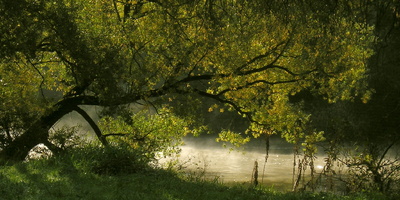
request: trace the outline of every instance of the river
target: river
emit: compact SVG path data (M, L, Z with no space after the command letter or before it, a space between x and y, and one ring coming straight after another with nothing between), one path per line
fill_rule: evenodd
M265 141L260 139L252 141L239 149L233 150L222 146L222 144L215 142L215 137L203 137L199 138L193 137L188 137L184 139L185 145L181 146L182 151L179 160L185 169L199 173L204 173L205 177L209 179L216 179L223 183L249 183L251 182L255 161L258 161L258 180L261 184L287 190L291 189L293 176L293 146L287 143L281 138L275 137L270 140L270 149L267 162L265 162ZM323 155L317 157L314 163L315 169L317 173L321 172L324 166Z
M221 143L215 141L215 135L204 135L199 137L189 136L184 138L185 145L181 146L182 151L179 160L183 167L187 170L198 173L204 173L206 178L211 179L216 179L224 184L237 183L250 183L252 176L255 161L258 161L258 171L259 175L258 180L261 184L287 190L292 189L293 173L293 146L287 143L281 138L277 136L272 137L270 141L270 148L268 160L265 164L265 141L262 139L254 139L248 144L237 150L230 151L229 148L224 148ZM90 135L94 135L92 130L86 123L82 123L82 118L74 112L65 116L62 121L56 127L80 125L81 131ZM320 154L314 162L316 173L321 172L325 163L323 161L324 155ZM88 109L85 107L93 118L97 118L96 109Z

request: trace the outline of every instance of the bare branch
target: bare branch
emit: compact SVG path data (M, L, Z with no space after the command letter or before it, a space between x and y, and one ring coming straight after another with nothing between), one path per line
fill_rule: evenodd
M122 22L121 17L118 10L116 1L114 0L112 0L115 12L117 14L117 18L119 22Z
M280 46L286 43L284 42L282 42L278 44L273 48L269 51L264 54L259 55L253 58L241 66L236 70L236 73L239 74L241 73L241 69L242 70L246 67L247 67L253 63L261 59L265 58L269 56ZM274 59L274 61L275 63L277 59Z
M398 142L395 140L389 144L385 149L381 156L381 157L378 162L377 164L379 167L382 163L389 150Z
M106 146L108 145L108 141L106 140L105 136L103 136L101 131L100 129L90 116L82 109L78 106L75 106L74 110L80 114L88 123L91 126L95 133L98 138L103 145Z
M45 80L45 78L38 68L36 67L34 63L32 63L30 59L27 59L29 63L38 73L41 77L41 79L42 79L39 87L40 87L41 94L44 100L47 101L45 96L44 94L43 87Z

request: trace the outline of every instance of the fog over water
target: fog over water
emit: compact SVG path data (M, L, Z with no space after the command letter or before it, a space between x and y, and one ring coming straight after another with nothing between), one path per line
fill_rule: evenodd
M228 147L223 147L223 143L215 141L216 135L203 135L198 137L189 136L184 138L185 145L181 146L182 151L180 155L179 160L185 169L196 172L205 172L206 177L212 179L218 176L218 180L224 183L241 183L245 182L250 183L255 161L258 161L258 181L262 184L279 188L288 189L292 188L293 166L293 145L289 144L277 135L270 139L270 149L267 163L265 164L265 158L266 152L264 139L254 139L249 143L238 149L230 151ZM92 129L84 120L81 116L74 112L64 116L60 122L56 124L55 129L65 126L70 127L80 125L80 133L90 138L95 136ZM315 169L317 173L321 172L324 165L324 154L319 154L314 162ZM97 114L98 110L85 108L90 116L96 120L98 119ZM306 174L309 174L309 169L307 169ZM263 174L264 164L265 170Z
M263 184L273 186L282 187L287 189L291 188L292 183L293 165L293 146L287 143L281 138L275 137L270 140L270 148L268 160L266 164L265 163L265 141L261 139L254 140L239 150L230 151L229 148L224 148L221 143L215 142L215 137L203 137L197 138L188 136L185 140L185 145L181 146L182 150L179 160L190 170L205 170L206 176L210 178L217 176L224 183L238 182L236 183L250 182L254 166L254 162L257 161L258 165L259 176L258 181ZM320 173L324 166L323 155L319 155L314 163L316 172ZM265 166L264 177L263 176L264 163ZM309 173L309 169L305 174Z

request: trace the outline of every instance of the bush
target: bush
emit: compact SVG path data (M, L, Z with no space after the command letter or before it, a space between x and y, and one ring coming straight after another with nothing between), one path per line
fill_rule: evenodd
M87 147L73 149L60 156L52 159L58 160L63 163L71 163L75 169L86 172L90 173L94 173L100 175L112 175L129 174L149 169L149 163L151 160L146 157L140 152L136 150L127 147L121 146L110 146L106 147L94 146L85 146Z
M145 170L148 166L149 160L143 155L139 152L132 149L129 149L124 147L120 147L110 146L103 149L92 155L94 156L91 168L92 172L97 174L114 175L130 173L134 173L136 172Z

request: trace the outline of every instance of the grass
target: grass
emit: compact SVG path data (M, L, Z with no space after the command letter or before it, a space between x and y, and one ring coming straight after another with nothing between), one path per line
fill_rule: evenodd
M9 200L22 199L42 200L51 199L89 199L97 200L116 199L121 200L125 199L134 200L176 200L174 199L191 200L201 199L208 200L234 200L249 199L253 200L262 199L288 199L292 200L315 199L391 199L379 194L357 194L350 196L339 196L327 193L304 193L278 192L269 188L255 188L241 185L227 186L214 181L208 181L198 178L160 169L153 169L149 168L129 173L119 173L116 175L111 175L95 173L86 165L92 163L75 154L70 155L54 158L38 160L10 165L0 166L0 199L11 199Z

